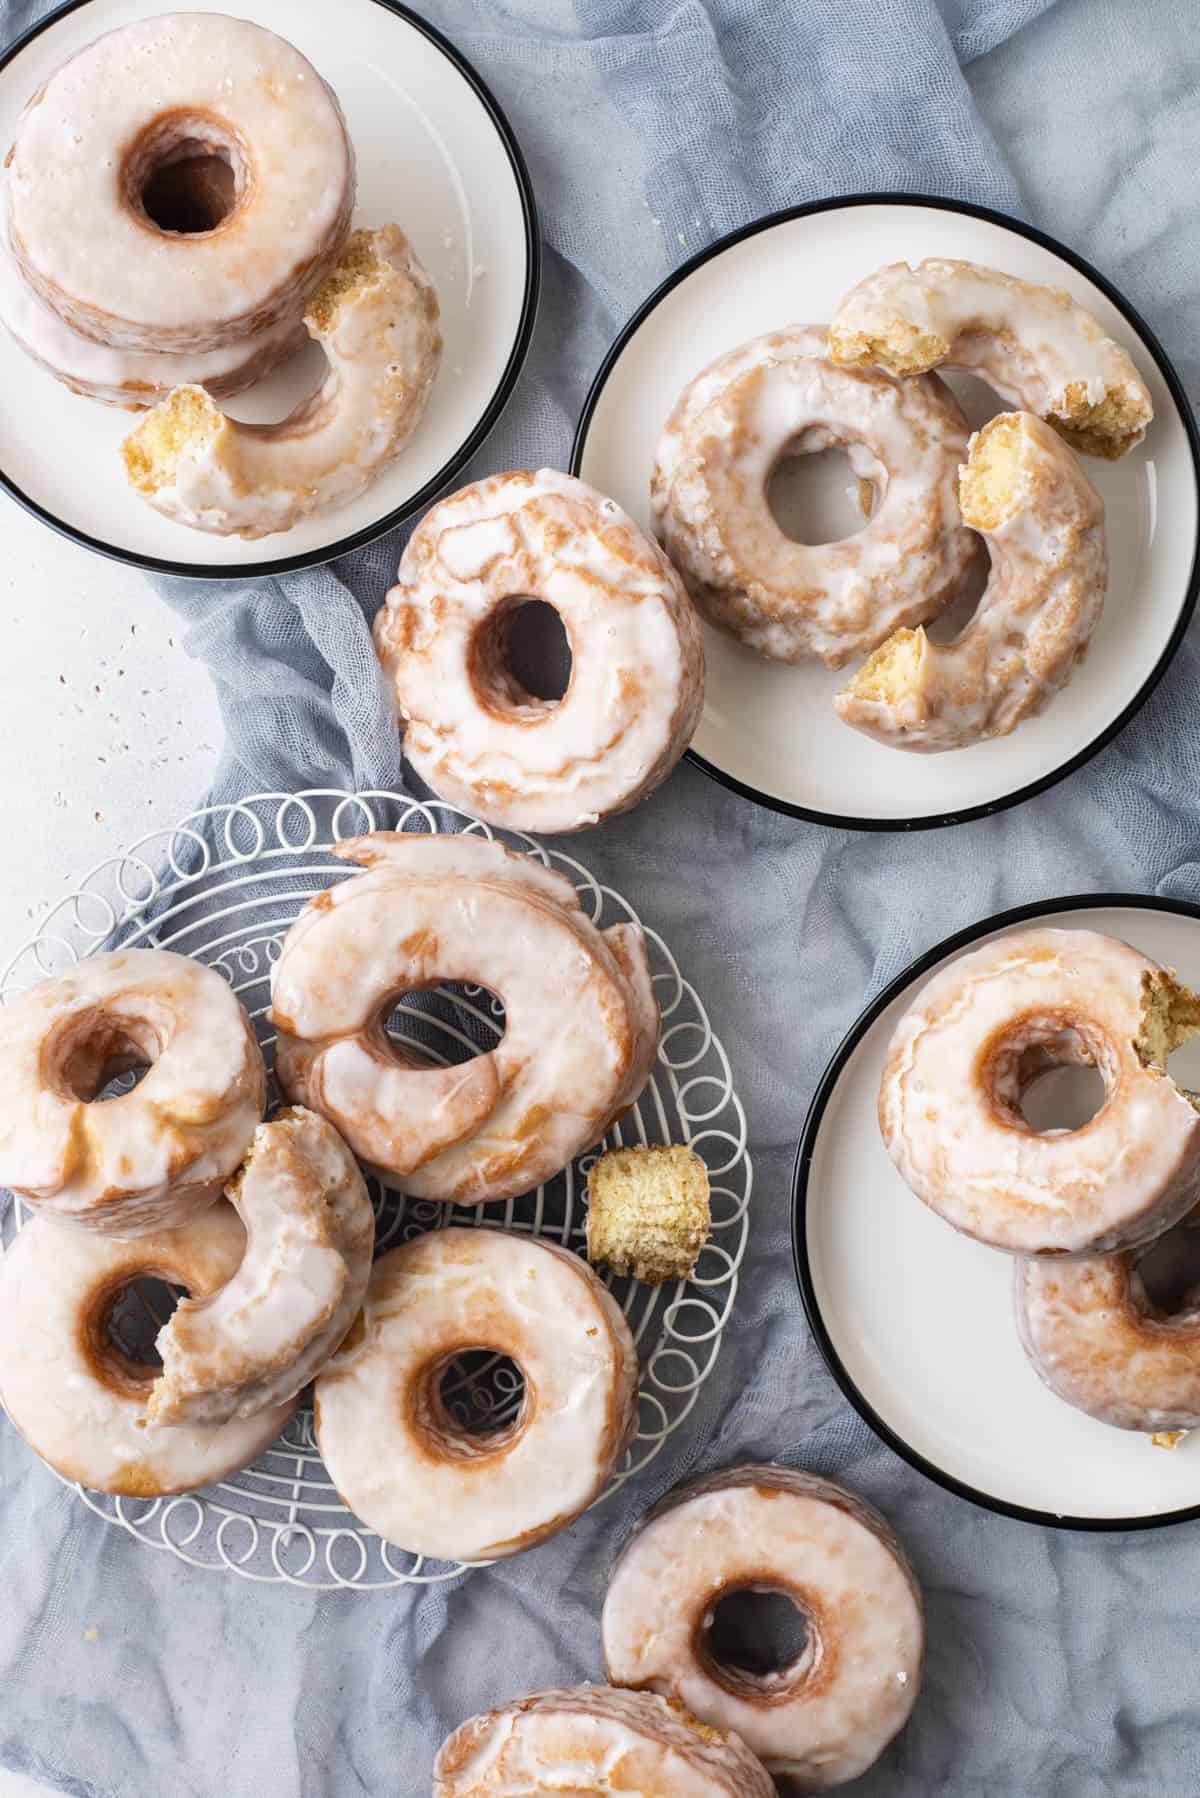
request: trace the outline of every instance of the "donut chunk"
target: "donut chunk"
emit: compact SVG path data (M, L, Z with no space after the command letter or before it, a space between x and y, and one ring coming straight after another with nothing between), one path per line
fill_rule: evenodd
M257 1130L249 1155L227 1193L248 1231L245 1256L227 1285L204 1297L183 1299L156 1339L164 1370L149 1398L148 1415L155 1422L217 1424L275 1407L298 1394L341 1343L359 1311L369 1276L374 1240L374 1216L366 1187L352 1156L330 1123L310 1112L292 1108Z
M883 267L854 287L839 305L829 332L831 355L841 365L883 369L896 376L911 376L939 367L978 374L1012 407L1032 412L1054 427L1076 450L1111 460L1141 443L1153 415L1151 397L1127 353L1107 335L1099 322L1063 290L1034 283L971 262L931 258L914 267L902 262Z
M223 976L194 960L161 950L131 949L87 958L65 976L43 982L4 1007L0 1021L0 1184L10 1187L31 1206L92 1230L130 1237L180 1224L219 1198L225 1182L239 1165L265 1109L266 1073L249 1018ZM103 1103L90 1102L115 1075L150 1064L144 1079L129 1092Z
M355 232L303 316L307 332L325 351L329 369L321 388L279 424L249 424L227 417L201 385L180 387L143 419L122 445L129 485L159 512L181 524L213 534L253 539L288 529L311 513L345 504L374 481L408 441L423 414L442 354L438 304L431 285L402 231L392 224L379 230Z
M428 512L405 548L398 579L375 623L375 645L396 697L408 762L437 795L494 824L536 832L571 833L634 806L673 770L696 728L703 700L704 662L700 625L677 574L651 540L613 503L576 479L545 469L492 476L451 495ZM568 687L561 700L537 700L519 683L508 665L509 632L516 610L531 598L554 607L569 639L573 663Z
M301 53L256 24L212 13L174 13L137 21L101 37L67 61L30 101L20 119L8 158L11 249L25 282L79 335L119 349L183 353L215 351L300 321L305 305L348 234L355 190L353 153L336 98ZM175 187L174 200L190 178L197 217L180 221L187 229L164 228L151 216L157 183Z
M657 1049L658 1021L641 930L630 924L599 932L583 914L574 887L533 860L481 838L378 834L339 845L335 854L369 864L367 873L311 900L289 932L272 976L272 1017L278 1032L276 1070L287 1096L329 1117L356 1153L415 1196L470 1205L510 1198L535 1188L598 1139L643 1090ZM463 980L494 991L505 1004L506 1029L497 1047L459 1066L436 1067L398 1051L386 1036L385 1020L399 995L446 980Z
M601 1620L605 1661L612 1682L659 1692L718 1729L735 1731L788 1790L822 1791L853 1779L870 1767L907 1720L919 1691L924 1657L923 1607L912 1571L888 1524L863 1500L833 1483L795 1469L749 1465L709 1476L678 1489L648 1516L622 1553L612 1577ZM723 1596L744 1589L783 1593L803 1612L807 1631L804 1649L791 1665L762 1677L718 1664L705 1641L714 1609Z
M636 1423L638 1370L635 1346L621 1309L584 1261L553 1244L483 1229L454 1227L422 1235L382 1256L373 1269L359 1326L316 1381L316 1432L326 1467L345 1503L370 1527L405 1550L448 1561L476 1561L511 1556L548 1538L574 1521L599 1495L628 1444ZM482 1348L512 1358L525 1378L525 1395L515 1420L492 1435L469 1435L454 1422L441 1395L440 1379L458 1355Z
M884 643L834 700L835 708L845 722L891 747L923 752L948 751L1011 732L1022 721L1041 712L1068 682L1085 655L1103 607L1108 569L1103 503L1061 438L1029 412L998 415L972 438L969 460L960 477L962 518L981 533L992 555L989 580L971 621L951 644L932 644L923 629L901 630Z
M711 1222L709 1177L706 1165L694 1151L681 1145L641 1145L605 1151L588 1174L587 1258L651 1285L689 1279L709 1234Z
M1137 1253L1124 1253L1064 1263L1021 1260L1016 1265L1015 1302L1018 1331L1029 1360L1045 1384L1068 1404L1116 1428L1152 1434L1184 1432L1200 1426L1200 1293L1191 1293L1178 1311L1166 1314L1152 1304L1139 1273Z
M830 360L824 330L814 326L795 326L753 340L717 360L687 387L675 405L659 443L650 490L656 531L707 621L769 659L795 663L817 657L833 668L872 650L894 629L932 619L955 597L977 554L977 542L959 521L954 478L967 449L967 425L952 395L936 376L903 383L873 371L841 369ZM812 546L790 541L770 512L766 493L773 470L783 458L831 446L843 445L860 480L874 489L873 511L863 529L839 542Z
M537 1693L466 1721L443 1745L434 1767L433 1798L537 1798L541 1794L636 1795L640 1798L774 1798L775 1788L766 1771L735 1734L712 1730L656 1695L585 1685Z
M148 1499L191 1490L224 1478L252 1462L281 1432L295 1409L292 1399L220 1425L154 1423L145 1416L157 1369L132 1362L107 1339L106 1323L120 1292L143 1277L183 1286L200 1300L233 1278L245 1252L245 1232L233 1208L221 1202L181 1227L126 1241L90 1236L42 1216L22 1229L0 1259L0 1399L13 1424L33 1449L64 1478L101 1491Z
M995 1247L1028 1256L1101 1256L1145 1244L1175 1224L1195 1205L1200 1174L1200 1120L1195 1103L1165 1074L1167 1055L1200 1028L1200 999L1131 945L1091 931L1036 928L997 938L953 960L930 979L896 1026L880 1083L879 1118L883 1140L900 1174L916 1195L961 1232ZM1019 1109L1023 1090L1049 1067L1069 1063L1095 1066L1104 1078L1106 1097L1096 1116L1076 1130L1038 1133Z

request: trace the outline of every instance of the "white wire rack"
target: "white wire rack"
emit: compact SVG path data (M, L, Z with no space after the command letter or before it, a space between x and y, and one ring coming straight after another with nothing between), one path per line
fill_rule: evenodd
M600 927L637 918L631 906L574 860L515 833L490 830L448 806L381 792L348 793L313 789L296 795L269 793L199 811L101 864L53 910L0 974L0 1001L100 950L142 944L190 954L222 971L249 1010L270 1068L275 1040L266 1021L270 976L284 933L309 896L357 872L330 855L331 843L374 830L469 830L497 838L554 866L574 880L586 911ZM637 1342L642 1371L637 1435L601 1501L649 1463L688 1415L714 1363L734 1298L747 1234L752 1178L744 1117L727 1060L699 998L659 935L645 929L653 977L663 1016L662 1041L651 1080L637 1105L609 1135L608 1144L688 1142L709 1166L713 1228L691 1280L664 1288L611 1279ZM373 1590L453 1579L467 1569L411 1555L381 1540L343 1506L316 1451L310 1408L302 1404L281 1438L252 1467L202 1492L168 1499L130 1499L74 1488L95 1514L196 1567L321 1589ZM586 1177L595 1151L528 1196L501 1206L467 1209L410 1200L371 1181L379 1251L449 1222L525 1232L583 1249ZM444 1062L489 1045L503 1031L503 1010L479 990L456 986L400 1006L388 1027L398 1041ZM462 1417L502 1422L520 1400L512 1365L478 1355L464 1359L446 1396ZM144 1344L158 1322L126 1304L116 1326ZM26 1218L15 1201L0 1220L0 1242L10 1240Z

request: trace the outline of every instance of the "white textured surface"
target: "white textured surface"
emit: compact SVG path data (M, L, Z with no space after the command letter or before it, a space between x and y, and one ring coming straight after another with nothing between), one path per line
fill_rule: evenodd
M4 701L0 740L0 774L5 830L0 887L0 944L5 962L33 929L42 912L102 858L184 814L201 798L211 778L223 734L214 693L205 669L181 650L179 620L141 575L60 538L5 497L0 495L0 631Z

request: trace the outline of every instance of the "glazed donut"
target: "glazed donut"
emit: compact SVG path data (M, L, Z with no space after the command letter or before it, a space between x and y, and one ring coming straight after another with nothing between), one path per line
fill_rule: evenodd
M805 1792L826 1790L856 1777L872 1765L907 1720L919 1691L925 1654L922 1598L907 1559L885 1520L862 1499L831 1482L795 1469L747 1465L700 1479L672 1492L641 1525L617 1561L605 1602L601 1629L607 1673L614 1683L658 1691L718 1729L735 1731L776 1777ZM806 1621L806 1642L796 1661L774 1673L757 1675L717 1663L705 1639L719 1600L737 1590L774 1591L792 1599Z
M152 1278L180 1285L202 1298L234 1277L245 1250L245 1233L233 1208L221 1202L183 1226L128 1241L90 1237L48 1218L39 1218L21 1230L0 1259L0 1400L19 1434L64 1478L97 1490L147 1499L187 1491L218 1481L252 1462L281 1432L295 1409L293 1400L224 1424L171 1426L146 1421L146 1408L157 1369L133 1362L108 1340L107 1323L119 1294L139 1279Z
M370 1271L374 1239L374 1215L364 1181L344 1142L324 1119L298 1108L286 1110L257 1130L249 1154L227 1192L247 1231L246 1253L231 1280L206 1296L183 1299L156 1339L164 1369L150 1396L146 1415L156 1423L210 1425L252 1416L296 1396L341 1343L360 1309Z
M638 1371L635 1345L619 1305L584 1261L557 1245L485 1229L453 1227L422 1235L381 1256L372 1270L360 1322L315 1383L315 1429L326 1468L345 1504L385 1539L411 1552L449 1562L504 1558L533 1546L571 1524L598 1496L622 1456L636 1426ZM456 1425L442 1398L439 1381L456 1357L481 1347L514 1360L525 1378L525 1396L514 1422L487 1436L472 1436Z
M548 834L576 831L632 807L657 787L677 764L697 725L703 698L704 660L700 625L677 574L654 543L612 502L568 475L545 470L497 475L473 484L433 506L411 537L375 628L376 649L394 691L408 762L437 795L494 824ZM533 597L555 608L573 653L570 680L562 700L536 700L508 668L509 629L518 607Z
M149 413L125 440L123 454L129 483L153 508L181 524L211 533L253 539L286 530L311 513L348 502L375 480L410 437L424 411L443 350L434 291L401 230L391 224L379 230L355 232L303 316L308 333L324 350L329 367L321 388L279 424L248 424L225 416L202 386L183 386Z
M378 834L337 845L335 855L367 864L369 872L309 901L285 939L271 982L277 1075L288 1097L328 1116L358 1155L418 1197L474 1205L514 1197L550 1178L604 1134L644 1087L658 1047L658 1018L641 930L630 924L599 932L583 914L575 888L534 861L481 838ZM385 1020L398 995L454 978L485 986L505 1002L506 1032L496 1048L459 1066L436 1067L398 1052L385 1034Z
M1105 333L1099 322L1063 290L1034 283L970 262L931 258L914 267L902 262L883 267L854 287L840 303L829 329L830 351L839 365L885 369L895 376L912 376L939 367L978 374L1012 407L1032 412L1054 427L1076 450L1114 460L1141 442L1154 414L1150 397L1128 354Z
M1022 1255L1101 1255L1145 1244L1178 1222L1195 1203L1200 1175L1200 1118L1195 1105L1165 1073L1167 1056L1200 1026L1200 1000L1158 965L1125 942L1086 930L1039 927L997 938L951 961L930 979L895 1027L878 1092L880 1128L889 1154L911 1190L954 1227L977 1240ZM1038 1133L1019 1110L1022 1092L1049 1067L1070 1063L1097 1067L1107 1094L1096 1116L1076 1130Z
M1108 1425L1149 1434L1200 1428L1200 1292L1190 1293L1181 1309L1168 1315L1153 1306L1139 1273L1137 1253L1124 1253L1064 1263L1017 1261L1015 1299L1018 1332L1029 1360L1045 1384L1065 1402Z
M181 1224L220 1197L225 1182L239 1165L265 1109L266 1073L250 1020L224 977L199 962L162 950L130 949L88 958L60 978L45 981L4 1006L0 1034L0 1180L33 1207L96 1231L129 1237ZM105 1103L90 1103L116 1075L149 1064L147 1075L134 1089Z
M901 630L885 642L833 700L843 721L891 747L923 752L947 751L1011 732L1023 719L1039 714L1067 683L1084 657L1104 603L1108 569L1103 504L1071 451L1049 427L1029 412L998 415L971 439L970 459L961 476L961 516L985 538L992 560L987 586L969 623L952 644L932 644L923 629Z
M355 196L354 157L337 99L304 57L284 40L249 22L211 13L178 13L140 20L106 34L68 60L31 99L19 121L8 161L10 247L25 281L61 319L84 337L125 350L203 353L250 341L301 317L306 302L347 236ZM201 208L223 186L228 210L207 229L176 231L159 227L147 210L148 194L164 174L178 184L186 167L198 177Z
M937 377L902 383L874 372L839 369L830 361L822 328L795 326L753 340L718 359L683 391L658 443L650 500L657 532L706 620L773 661L796 662L817 656L833 668L874 648L894 628L933 618L955 597L977 553L977 542L959 521L954 478L967 446L967 425L952 395ZM767 486L775 466L787 456L826 448L844 444L856 474L875 489L878 502L863 529L839 542L809 547L787 538L768 509Z
M468 1720L444 1742L433 1768L433 1798L540 1798L540 1794L587 1794L589 1798L638 1794L638 1798L775 1798L775 1788L764 1768L737 1737L704 1727L659 1696L584 1684L534 1694Z

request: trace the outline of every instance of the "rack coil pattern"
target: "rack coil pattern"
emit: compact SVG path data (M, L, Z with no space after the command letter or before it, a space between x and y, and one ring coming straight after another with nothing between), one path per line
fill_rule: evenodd
M308 897L357 872L329 854L332 843L375 830L470 831L495 838L554 867L575 882L585 911L599 927L638 918L629 904L572 858L517 833L490 829L452 807L383 792L348 793L316 789L293 795L272 792L198 811L97 866L77 890L60 901L0 974L0 1002L93 953L117 947L155 946L194 956L223 972L248 1009L270 1068L275 1042L266 1019L271 969L287 929ZM712 1190L712 1229L691 1280L662 1288L609 1277L638 1345L641 1373L638 1431L600 1502L647 1465L690 1412L713 1365L734 1299L747 1232L752 1179L744 1115L725 1055L698 996L658 934L644 929L663 1022L662 1041L650 1084L606 1143L686 1142L707 1162ZM309 1406L302 1405L279 1440L252 1467L202 1492L168 1499L131 1499L74 1488L95 1514L196 1567L316 1589L375 1590L455 1579L467 1569L413 1555L381 1540L343 1506L318 1455ZM412 1200L369 1180L377 1217L377 1251L450 1223L528 1232L582 1251L585 1237L585 1183L595 1150L537 1191L505 1205L469 1209ZM399 1007L388 1027L399 1042L444 1062L495 1042L503 1029L503 1011L479 990L456 986ZM446 1400L464 1423L501 1425L521 1401L512 1365L475 1355L458 1364ZM160 1320L126 1303L114 1326L145 1343ZM26 1222L24 1206L0 1198L0 1244Z

